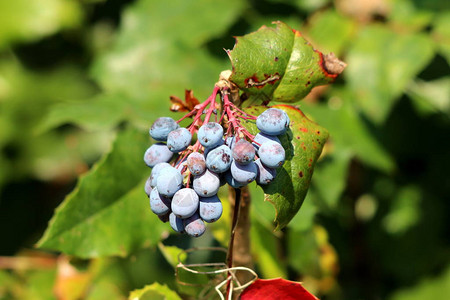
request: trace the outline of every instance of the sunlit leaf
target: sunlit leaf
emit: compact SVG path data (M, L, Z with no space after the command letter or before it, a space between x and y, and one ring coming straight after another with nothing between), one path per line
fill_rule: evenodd
M388 300L411 300L434 299L439 299L443 297L443 295L450 295L450 269L448 266L441 275L434 277L429 277L423 280L418 284L414 286L409 288L405 288L394 293Z
M255 218L252 224L250 236L251 236L251 249L253 249L253 254L254 258L257 263L263 277L267 278L280 277L287 277L286 266L280 262L281 253L279 253L279 246L280 240L276 236L272 234L272 230L265 227Z
M350 50L347 57L348 68L344 73L348 81L349 88L353 91L355 99L365 114L372 120L376 122L384 121L393 105L409 83L430 61L434 54L433 42L425 34L400 34L381 26L374 25L363 28Z
M450 12L444 11L435 18L434 23L433 38L437 45L440 52L446 59L448 64L450 64Z
M86 175L82 177L74 191L69 194L57 210L39 244L42 248L58 250L68 254L76 255L82 257L95 257L107 255L125 255L145 245L155 245L159 240L161 234L167 227L149 211L148 202L143 191L143 177L150 172L142 160L142 151L148 146L147 135L143 133L130 129L119 134L110 153L103 159Z
M394 167L394 163L389 154L371 133L369 129L357 111L357 108L351 104L351 98L346 94L339 95L339 92L329 99L328 105L318 104L306 104L302 107L305 112L330 131L330 140L336 149L337 155L345 155L349 152L356 157L371 166L386 172L391 171Z
M146 286L144 288L132 291L129 296L128 300L181 300L181 298L173 291L169 289L166 285L162 285L158 283L154 283Z
M324 57L321 52L315 50L302 36L298 31L293 30L283 22L275 22L276 28L263 26L257 31L241 37L237 37L235 47L228 52L233 66L233 73L230 80L242 90L260 101L267 102L272 100L282 102L297 102L307 95L313 87L331 82L338 76L329 73L324 66Z
M428 113L432 113L441 112L446 114L450 114L450 76L442 77L432 81L423 81L417 80L411 83L408 87L407 94L413 99L416 106L421 112Z
M225 32L237 17L239 12L244 8L245 2L236 0L221 2L203 0L187 1L178 0L169 2L147 1L137 1L128 7L123 14L123 19L112 48L96 59L92 71L95 78L107 94L116 94L123 98L121 102L132 109L125 117L132 122L140 125L168 113L171 103L169 99L172 95L182 97L186 89L194 90L196 96L200 100L207 95L217 80L221 71L228 68L225 51L221 59L214 56L203 46L208 40L212 39Z
M80 24L82 17L82 11L79 3L75 1L61 0L35 0L31 1L23 0L17 0L13 1L0 1L0 49L12 42L34 40L54 33L61 29L74 27Z
M326 10L324 11L320 11L311 17L305 29L307 37L312 42L315 47L325 53L333 52L338 56L349 42L351 37L356 33L356 23L351 19L342 15L335 11L331 10Z

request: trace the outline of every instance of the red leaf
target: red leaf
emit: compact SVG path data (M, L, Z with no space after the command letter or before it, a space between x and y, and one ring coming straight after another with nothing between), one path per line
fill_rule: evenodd
M298 282L289 281L281 278L275 279L266 279L268 280L260 279L256 280L254 283L247 287L241 295L241 300L271 300L276 299L291 300L317 300L319 299L310 293Z
M174 112L192 111L196 105L200 103L198 99L194 97L193 92L192 90L185 90L185 101L182 100L178 97L174 96L170 96L170 100L172 103L170 110Z

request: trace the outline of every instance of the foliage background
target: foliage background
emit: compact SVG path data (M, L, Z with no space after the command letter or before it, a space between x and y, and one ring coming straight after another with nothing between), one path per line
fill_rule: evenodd
M0 299L125 299L130 291L158 281L177 291L173 271L173 253L180 247L226 244L228 217L209 227L206 236L196 240L169 235L169 229L150 213L142 188L149 171L141 161L143 152L150 144L146 131L155 118L168 114L169 95L182 96L185 88L193 89L199 99L207 98L220 71L231 67L223 49L232 49L234 42L232 36L243 35L275 20L281 20L302 32L316 48L326 53L331 51L348 63L348 67L333 86L315 89L300 105L301 109L330 132L331 138L316 169L311 189L300 212L286 230L272 234L273 211L269 204L263 203L261 190L254 188L252 219L252 245L258 272L264 278L279 277L304 281L309 290L324 299L429 299L450 293L449 201L450 189L450 138L450 12L447 1L393 0L352 1L305 0L225 1L192 0L186 1L17 0L0 2L0 269ZM53 252L34 249L55 209L75 186L79 175L82 179L60 208L40 244ZM150 293L165 293L165 288L155 287Z

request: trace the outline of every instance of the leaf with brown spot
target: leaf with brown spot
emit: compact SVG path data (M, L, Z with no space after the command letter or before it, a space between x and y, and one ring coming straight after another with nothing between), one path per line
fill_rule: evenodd
M286 105L271 106L277 108L284 110L288 115L291 121L291 125L287 132L279 137L286 152L286 160L282 168L277 168L277 175L274 181L268 185L262 187L265 193L265 201L272 203L275 209L275 231L285 227L298 212L305 198L309 188L315 164L321 153L324 145L329 135L326 129L308 119L301 110L294 106ZM245 109L246 112L255 115L259 115L269 107L263 106L253 106ZM254 134L258 131L254 122L248 121L245 126Z
M290 103L299 101L307 95L313 87L330 83L344 70L346 64L330 56L325 56L319 51L315 50L309 42L297 31L293 30L282 22L278 21L275 28L263 26L258 31L236 38L236 43L233 49L228 53L232 63L233 71L230 80L251 97L266 103L271 100Z

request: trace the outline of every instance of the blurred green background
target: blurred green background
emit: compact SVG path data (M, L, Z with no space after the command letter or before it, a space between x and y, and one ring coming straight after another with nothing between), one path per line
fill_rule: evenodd
M450 158L450 2L443 0L266 0L190 1L14 0L0 3L0 299L125 299L132 290L157 281L177 291L172 265L175 246L226 245L227 217L208 229L206 236L194 241L169 234L167 225L157 225L147 208L144 226L156 228L157 235L147 241L145 235L150 233L123 219L124 210L94 220L119 233L115 226L134 232L128 248L116 251L110 243L92 234L93 227L83 227L67 237L86 236L86 246L80 250L61 247L56 240L52 248L70 255L34 249L56 208L76 185L77 177L87 172L93 164L108 152L136 156L135 182L123 184L123 190L114 190L125 164L114 163L113 154L103 159L103 163L88 174L115 179L102 182L90 176L86 181L95 182L90 191L111 190L109 203L141 203L135 207L148 206L141 188L149 170L139 161L150 142L145 132L156 117L169 115L169 95L184 96L184 89L193 89L198 99L206 99L221 71L231 67L224 49L233 48L234 36L246 34L279 19L300 31L323 53L333 52L349 66L333 85L314 89L299 105L308 116L329 130L331 137L316 168L311 188L300 212L285 230L272 234L273 209L262 201L262 191L253 187L252 228L252 248L258 273L264 278L280 277L304 282L307 288L322 299L432 299L450 295ZM89 203L107 200L79 196L76 191L71 198ZM134 134L140 137L133 149L118 146L133 143ZM79 216L84 226L89 216Z

